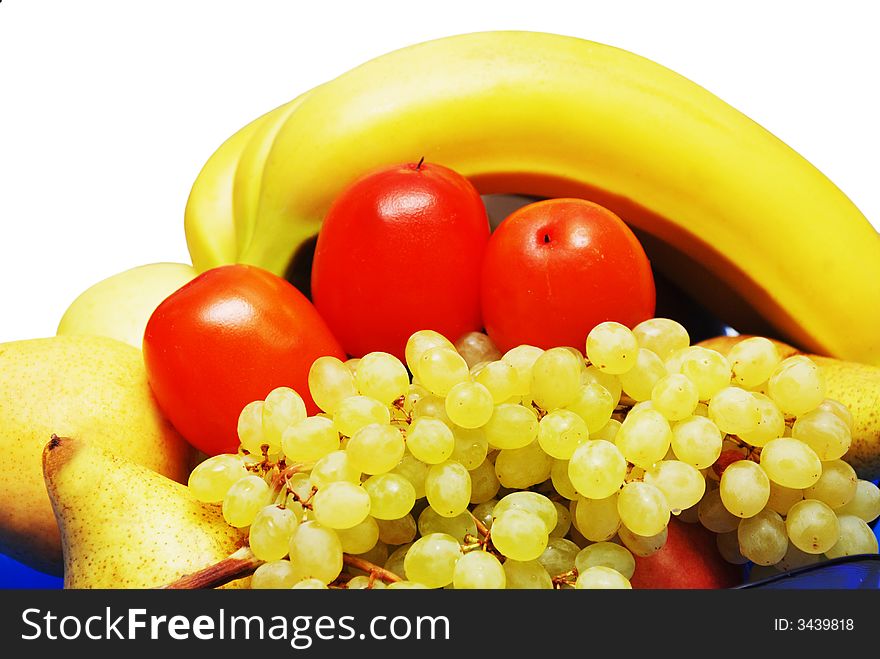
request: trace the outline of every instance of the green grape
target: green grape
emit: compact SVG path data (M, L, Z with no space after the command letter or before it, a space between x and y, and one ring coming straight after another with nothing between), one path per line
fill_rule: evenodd
M554 460L551 466L551 479L554 489L563 497L569 500L576 500L579 494L570 479L569 475L570 461L558 460Z
M289 560L274 560L265 563L259 566L252 575L250 588L254 589L290 589L297 581L296 572Z
M418 530L420 535L425 536L434 533L443 533L451 536L463 543L466 535L477 536L477 526L473 519L467 511L461 513L453 517L444 517L428 506L421 513L418 518Z
M422 462L407 452L401 459L399 463L389 472L400 475L407 479L413 486L417 500L425 497L425 482L427 474L428 465Z
M542 349L528 345L521 345L511 349L502 356L502 360L512 366L515 370L517 374L517 381L515 395L522 396L529 396L532 376L532 367L539 356L544 352Z
M825 384L817 365L804 355L797 355L783 360L777 367L768 382L768 394L785 414L799 416L817 407L825 397Z
M603 499L618 491L623 484L626 475L627 463L623 455L616 445L604 440L590 440L577 447L568 464L568 474L570 482L579 494L594 499Z
M331 356L322 356L313 362L308 375L308 386L313 400L320 409L329 414L335 414L338 407L342 400L357 395L357 389L352 371L340 360Z
M599 385L605 389L611 396L612 402L612 410L619 403L622 392L622 386L618 376L601 370L596 365L590 365L582 372L581 385L595 384Z
M616 404L610 392L603 386L595 382L588 382L579 387L572 401L564 408L578 415L585 423L589 433L597 432L609 423Z
M789 538L793 544L806 553L821 554L830 550L838 542L840 529L838 518L834 511L823 502L811 499L806 499L793 505L789 511L786 520L786 527Z
M667 373L664 363L654 352L645 348L640 348L637 353L635 366L619 376L623 391L633 399L637 401L651 400L653 388Z
M792 437L799 439L810 447L822 461L831 461L842 457L850 447L852 438L850 429L841 417L830 411L817 409L799 416L793 425L791 431Z
M815 564L823 561L825 557L821 554L814 554L803 552L790 542L785 557L775 565L777 570L783 571L787 571Z
M721 477L719 488L721 499L728 511L740 518L752 517L764 509L769 499L770 491L770 481L761 466L748 460L739 460L728 465Z
M618 375L625 373L635 366L639 348L637 340L630 329L619 323L609 321L598 324L589 332L586 343L586 354L592 365L609 374Z
M240 456L228 454L220 454L206 459L194 468L189 477L188 482L189 490L196 499L205 503L221 503L230 487L240 479L249 475Z
M630 529L625 526L621 525L618 531L618 535L621 541L624 545L633 555L641 557L647 557L656 553L665 546L668 535L668 527L664 527L659 533L649 536L644 536L633 533Z
M411 372L417 377L419 377L418 370L419 361L422 355L428 350L434 348L441 347L454 349L453 345L447 338L435 331L431 330L420 330L411 335L408 340L405 347L405 360Z
M506 576L506 589L552 589L553 585L551 577L544 568L537 560L521 561L507 559L502 566Z
M395 582L391 583L387 586L387 589L427 589L428 587L418 582L404 580L404 581Z
M374 565L383 566L388 559L390 554L388 545L380 540L378 540L371 549L359 554L354 555ZM359 569L349 565L345 567L345 571L353 575L358 575L369 576L369 572ZM381 523L380 521L376 521L378 527Z
M487 362L500 359L502 354L492 339L486 334L482 332L473 331L465 334L456 341L454 346L468 364L469 368L481 362Z
M500 450L496 458L495 463L496 474L502 486L517 489L525 489L549 479L553 459L543 451L536 440L522 448Z
M763 337L751 337L741 341L732 347L728 354L728 359L731 365L734 383L748 389L754 388L766 382L774 372L780 361L780 357L776 346L769 340Z
M316 462L310 474L311 484L318 488L323 487L332 482L344 481L356 484L360 483L361 471L354 466L347 451L338 450L325 455Z
M620 492L618 500L618 511L622 524L634 533L644 536L650 536L661 532L664 527L668 524L670 515L670 508L663 494L657 487L645 482L633 481L625 485Z
M834 399L824 399L816 409L819 410L828 411L839 417L845 424L852 434L854 426L854 418L852 413L846 405Z
M663 494L672 512L676 514L699 503L705 492L705 479L702 473L691 465L675 460L664 460L655 464L653 468L647 471L644 476L644 481L658 488Z
M468 470L476 469L486 458L489 447L485 432L481 429L467 429L456 426L452 429L454 440L454 447L450 459L461 464Z
M362 357L356 373L356 384L360 394L377 400L387 406L405 394L410 384L409 376L406 369L397 357L385 352L371 352Z
M254 518L249 530L249 544L252 551L257 558L264 561L275 561L283 558L289 553L288 545L290 537L295 531L299 522L294 512L272 504L261 509Z
M804 499L803 490L784 487L776 483L771 481L770 486L770 493L767 504L767 508L776 512L783 516L787 515L790 508L796 503Z
M555 576L563 574L572 570L575 568L575 559L580 551L580 547L575 543L568 539L556 537L550 537L548 541L547 546L537 560L541 563L550 575Z
M603 499L589 499L585 497L579 497L576 501L573 520L576 528L587 540L596 542L609 540L617 533L621 523L618 507L619 492Z
M542 353L532 365L531 373L530 392L536 404L544 410L549 411L564 407L573 401L580 384L583 360L566 348L552 348Z
M546 547L549 539L546 522L535 514L519 508L512 508L501 513L496 513L491 530L493 546L506 557L521 561L530 561L538 558Z
M359 395L347 398L340 402L333 417L337 430L347 437L352 437L361 429L371 424L388 425L390 421L390 412L388 407L375 399Z
M502 403L494 408L493 415L483 427L488 444L494 448L507 449L516 449L529 445L537 438L539 426L538 418L534 410L518 404Z
M432 417L425 416L414 419L407 433L406 446L412 455L427 464L437 464L446 460L452 455L455 443L452 431L442 420Z
M752 395L758 406L760 417L757 427L751 431L739 434L740 438L752 446L762 447L771 440L782 436L786 429L784 416L772 399L765 395L754 391Z
M371 498L364 487L345 481L336 481L319 488L313 499L313 508L316 520L322 525L332 529L349 529L363 521L370 514Z
M472 509L471 514L488 528L490 528L494 519L494 509L498 502L496 499L490 499L489 501L479 504ZM476 529L473 533L476 534Z
M451 461L430 466L426 475L425 486L426 497L432 509L442 516L447 517L454 517L465 511L470 502L472 486L469 472L459 463Z
M618 420L610 419L606 424L595 433L591 433L591 438L596 440L601 439L608 441L612 443L616 443L617 434L622 424Z
M839 537L836 543L824 553L830 559L860 554L878 554L878 538L864 520L854 515L842 515L838 517L839 527Z
M617 447L628 461L644 469L648 469L655 463L663 459L671 444L672 432L668 421L657 411L650 409L635 412L631 411L627 416L617 434L615 441Z
M387 570L403 579L407 579L407 575L405 569L405 557L412 545L412 543L402 545L393 551L388 557L383 566Z
M405 450L405 444L404 439L399 429L393 426L374 423L366 426L357 431L349 440L346 449L353 465L362 472L370 475L386 473L395 467L403 457Z
M236 481L228 490L223 500L222 507L222 514L228 524L237 528L242 528L250 525L260 510L271 503L271 492L269 486L263 478L255 475L247 475Z
M749 559L743 555L740 551L739 541L737 532L730 532L726 533L718 534L715 537L717 549L722 558L729 563L736 565L742 565L748 563Z
M552 501L553 505L557 512L557 522L554 528L550 531L549 536L552 538L561 538L567 535L571 527L572 520L571 515L567 507L556 501Z
M686 376L676 373L663 376L657 380L652 389L650 395L652 407L670 421L679 421L687 418L692 415L699 400L699 393L697 387Z
M853 468L841 459L822 463L822 474L816 483L803 491L805 498L820 500L833 509L837 509L849 502L856 493L858 478Z
M585 571L579 574L575 584L575 589L631 589L632 587L628 579L614 569L602 566L596 566L585 569Z
M512 398L517 393L518 377L516 369L510 364L501 360L488 362L475 377L476 382L483 385L491 394L494 404L500 404Z
M708 409L709 417L723 433L737 435L754 432L758 427L762 416L760 407L756 399L750 392L738 387L730 386L717 391L710 401Z
M390 473L385 473L372 476L362 483L364 490L368 493L370 500L370 514L377 519L387 520L398 519L409 513L415 502L415 489L410 481L398 474Z
M340 445L339 433L332 419L326 417L314 416L305 419L287 428L282 435L281 447L288 461L295 462L313 462L330 453L339 449Z
M631 579L635 570L635 561L632 553L624 547L611 542L599 542L588 546L578 552L575 558L575 566L579 573L583 572L591 567L600 566L611 568L622 574L626 579Z
M445 409L450 420L459 427L470 429L479 428L488 422L494 411L494 402L491 394L487 388L478 382L460 382L450 388L445 401Z
M367 516L361 522L350 528L335 530L340 542L343 552L355 555L362 554L371 550L376 544L379 538L379 530L377 522L372 516Z
M708 490L699 504L698 513L698 518L701 524L707 529L716 533L725 533L735 531L738 527L741 518L734 515L726 508L721 496L720 491L718 488Z
M418 375L420 383L433 394L439 396L446 396L455 384L467 381L469 373L467 364L454 348L444 347L436 347L429 349L422 353L418 363Z
M777 563L784 558L788 547L788 540L785 522L777 512L765 509L750 518L742 520L738 526L737 535L740 551L746 558L759 565L769 566Z
M343 550L338 536L334 530L323 526L316 521L308 521L299 525L296 531L290 539L289 548L290 561L298 580L312 578L317 579L325 584L329 584L339 576L343 566Z
M569 459L580 444L588 439L589 434L586 424L580 416L573 412L563 409L557 409L543 416L538 425L537 441L546 454L558 459Z
M506 575L503 566L495 556L485 551L472 551L465 554L456 562L453 574L453 586L456 590L469 589L504 589L506 585Z
M471 491L470 504L480 504L493 498L500 488L500 483L495 472L494 464L487 458L475 469L469 470L471 483Z
M308 416L304 401L298 393L289 387L278 387L270 392L266 397L262 414L263 442L269 445L268 454L274 454L281 450L282 436L286 429L304 420Z
M346 589L385 589L386 587L385 583L378 579L373 580L371 584L371 578L367 576L356 576L348 581L345 585Z
M548 534L555 528L558 520L556 509L552 501L543 495L536 492L526 491L519 491L508 494L500 499L493 509L495 517L509 510L516 509L525 511L535 515L542 519L545 525L545 529Z
M432 533L417 540L409 549L404 560L405 571L408 579L423 584L429 588L441 588L452 583L456 564L462 555L459 543L455 538L443 533Z
M422 418L426 417L438 419L450 427L453 425L446 412L445 405L445 399L429 393L428 395L420 397L413 406L412 415L414 419Z
M415 520L411 514L407 514L400 518L392 520L376 520L378 528L378 539L387 544L392 545L399 545L411 542L415 537L417 529Z
M353 376L357 375L356 374L357 368L361 358L348 358L343 364L349 369Z
M722 434L714 422L703 416L691 416L675 424L672 429L671 447L677 459L698 469L703 469L715 463L720 455L722 448Z
M719 391L729 385L731 374L729 362L725 357L716 351L698 346L691 346L682 359L679 372L689 378L697 387L701 401L709 400Z
M665 318L653 318L641 322L633 328L633 333L637 340L640 347L650 350L656 354L664 361L677 351L688 347L690 343L690 338L686 329L676 321Z
M769 478L778 484L789 488L802 489L808 488L817 482L821 474L822 464L813 449L801 440L783 437L772 440L763 447L760 458L760 464Z
M254 401L247 404L242 410L239 416L237 424L237 434L242 447L247 452L258 456L262 454L264 445L268 446L264 438L262 418L264 403L263 401Z
M880 489L873 483L869 481L860 479L857 483L857 487L853 496L849 502L837 509L837 514L842 515L854 515L869 523L880 517Z

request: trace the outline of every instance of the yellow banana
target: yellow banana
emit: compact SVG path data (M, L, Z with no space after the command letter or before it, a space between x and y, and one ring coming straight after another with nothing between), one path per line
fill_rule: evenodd
M777 334L806 349L856 361L880 364L880 346L875 329L880 323L880 237L848 198L814 167L772 135L703 88L654 62L615 48L570 37L528 32L492 32L457 36L416 45L377 58L312 91L279 129L259 172L260 192L256 211L250 240L242 242L237 258L283 275L297 247L316 233L331 202L346 185L375 167L422 157L452 167L471 179L481 192L587 197L611 208L638 230L655 266L717 314L742 331Z
M880 478L880 367L846 361L815 355L808 355L820 368L825 381L826 396L845 404L853 414L854 422L851 446L844 458L856 471L860 478L871 480ZM726 355L734 345L748 336L730 337L723 336L703 341L699 345L716 350ZM779 341L774 341L782 358L802 353L795 348Z

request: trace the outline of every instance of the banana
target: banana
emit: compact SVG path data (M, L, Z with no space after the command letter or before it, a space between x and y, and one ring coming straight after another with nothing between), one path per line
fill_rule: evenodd
M717 315L742 331L780 336L805 349L845 359L880 365L880 345L874 328L880 323L880 237L860 212L833 183L781 141L700 86L655 63L625 51L576 38L529 32L493 32L462 35L419 44L381 56L311 91L277 131L262 167L249 173L260 181L259 203L247 203L247 216L235 220L254 228L249 240L241 240L236 259L283 274L297 248L316 233L331 202L351 181L379 166L424 157L462 172L483 194L512 192L544 197L571 196L589 198L612 209L638 231L655 267Z
M811 359L819 366L825 381L827 397L837 400L847 406L853 414L854 420L852 445L844 458L856 471L860 478L870 480L880 479L880 367L808 354ZM729 337L723 336L702 341L699 345L716 350L726 355L734 345L748 336ZM780 341L774 341L781 357L785 358L797 354L806 354Z

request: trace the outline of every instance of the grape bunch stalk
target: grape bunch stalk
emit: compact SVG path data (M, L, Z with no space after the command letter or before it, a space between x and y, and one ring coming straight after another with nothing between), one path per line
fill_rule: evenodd
M868 523L880 515L880 489L860 479L843 459L851 442L852 416L843 404L826 398L820 369L803 355L781 360L773 343L759 336L739 342L727 356L691 343L686 329L673 320L654 317L631 329L611 321L596 326L587 336L585 348L518 346L502 355L486 334L470 333L455 344L433 330L417 331L407 342L404 362L378 351L346 361L322 356L312 364L308 381L311 396L323 412L310 417L298 392L283 386L243 408L238 422L239 453L213 456L194 468L188 485L199 500L219 504L229 525L247 530L253 562L252 588L577 588L629 588L637 557L649 556L663 548L671 515L715 531L719 551L727 561L789 569L833 557L879 551Z

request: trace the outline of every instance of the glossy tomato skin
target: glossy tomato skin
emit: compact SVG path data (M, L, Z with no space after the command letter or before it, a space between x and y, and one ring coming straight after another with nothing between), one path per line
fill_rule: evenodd
M601 322L612 320L630 327L654 315L655 289L650 264L641 245L630 229L612 212L594 203L578 199L552 199L534 203L519 209L506 218L493 233L485 256L482 275L482 310L486 331L503 352L523 343L545 348L571 346L582 350L589 330Z
M157 307L146 327L143 348L146 368L151 387L161 408L173 425L193 446L210 455L237 452L237 420L242 408L251 401L261 399L278 386L290 386L302 396L311 415L319 411L309 395L307 379L312 362L323 354L345 359L343 350L311 303L288 282L262 269L245 265L228 265L206 271L167 298Z
M466 178L445 167L430 163L410 163L386 168L369 174L351 185L334 201L319 231L312 271L312 295L315 305L350 356L360 356L372 351L386 351L403 359L406 341L415 330L434 329L454 341L465 333L482 328L479 285L482 259L489 236L488 216L479 194Z

